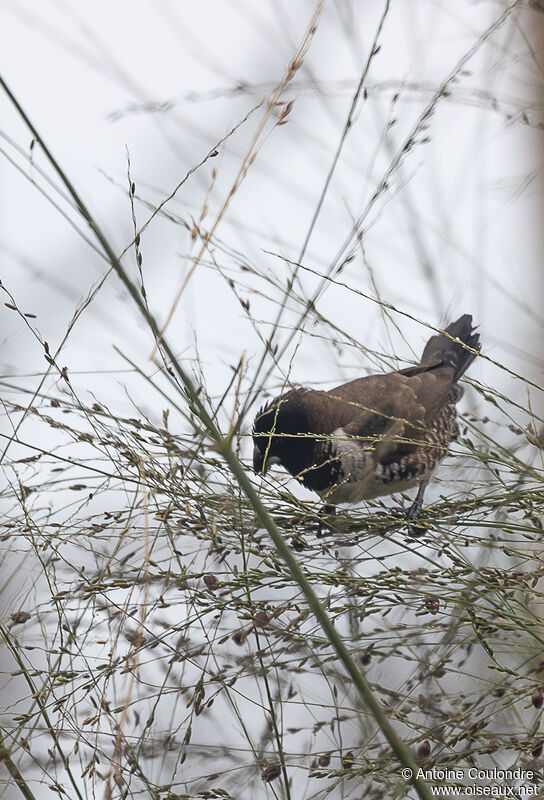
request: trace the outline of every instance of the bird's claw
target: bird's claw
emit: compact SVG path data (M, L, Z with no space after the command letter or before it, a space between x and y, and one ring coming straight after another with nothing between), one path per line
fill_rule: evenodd
M318 514L317 538L322 538L331 533L331 518L336 516L336 507L331 505L324 505L320 510Z
M411 538L419 538L429 531L427 528L421 525L417 525L409 524L407 527L408 536Z
M418 538L425 534L428 530L428 528L422 525L415 524L421 511L421 506L413 502L408 509L402 506L394 506L389 509L389 514L399 518L399 521L405 521L407 524L407 529L408 535L412 538Z

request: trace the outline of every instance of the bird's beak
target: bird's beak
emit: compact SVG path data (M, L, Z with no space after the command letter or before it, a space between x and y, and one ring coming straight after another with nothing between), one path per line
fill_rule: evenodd
M276 456L268 456L265 462L265 456L266 450L264 453L256 443L253 452L253 470L255 474L263 475L264 477L271 465L280 463L280 459Z
M269 466L268 459L265 465L265 452L264 454L256 443L253 451L253 470L255 474L265 475Z

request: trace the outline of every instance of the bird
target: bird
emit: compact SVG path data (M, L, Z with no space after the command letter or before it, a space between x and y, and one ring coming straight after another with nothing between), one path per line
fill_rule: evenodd
M361 377L327 391L309 388L293 388L270 401L257 412L253 427L253 471L263 477L271 466L280 465L303 485L318 494L324 503L319 515L318 535L323 535L321 521L335 515L338 504L353 504L417 487L417 495L405 516L410 521L417 519L423 506L425 490L437 466L447 454L449 444L460 436L455 405L464 393L458 382L480 351L480 339L470 314L464 314L428 340L418 364L392 372Z

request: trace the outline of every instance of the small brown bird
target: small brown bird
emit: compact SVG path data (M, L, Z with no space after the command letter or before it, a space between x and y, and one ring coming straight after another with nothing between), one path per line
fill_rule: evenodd
M279 464L306 487L316 492L325 502L322 513L334 515L337 504L358 502L419 486L417 496L407 515L410 520L416 519L421 509L425 489L434 470L446 454L450 442L457 438L456 405L463 393L458 381L480 350L480 342L469 315L463 315L441 333L430 338L425 347L419 364L399 371L360 378L327 391L297 388L277 397L260 410L255 419L253 430L253 466L255 473L264 475L272 464Z

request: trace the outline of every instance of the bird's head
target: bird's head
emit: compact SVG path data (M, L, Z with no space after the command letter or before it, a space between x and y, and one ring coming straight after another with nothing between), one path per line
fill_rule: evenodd
M254 445L253 458L253 469L256 474L265 475L270 466L279 464L289 471L292 475L296 475L311 462L311 451L314 443L308 437L309 428L307 410L303 401L305 394L302 390L293 390L273 400L259 411L256 416L252 432Z
M282 440L282 428L283 414L280 415L281 406L280 401L274 401L260 410L255 419L252 433L254 446L253 451L253 469L256 474L265 475L272 464L281 464Z

